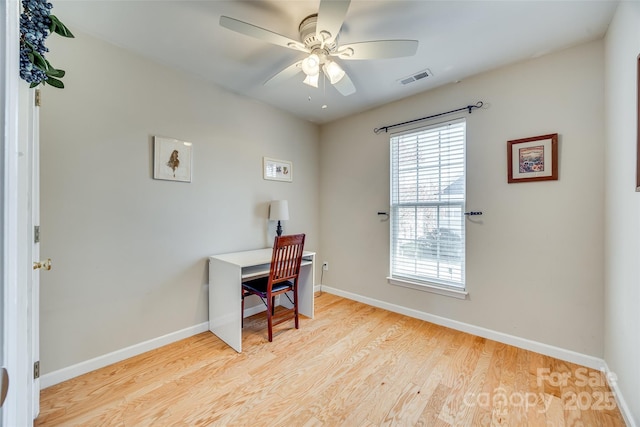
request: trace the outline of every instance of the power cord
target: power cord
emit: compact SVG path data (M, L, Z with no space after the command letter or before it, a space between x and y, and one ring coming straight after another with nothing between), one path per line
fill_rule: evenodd
M321 272L321 278L319 286L319 295L317 296L322 296L322 287L323 281L324 269L322 269Z

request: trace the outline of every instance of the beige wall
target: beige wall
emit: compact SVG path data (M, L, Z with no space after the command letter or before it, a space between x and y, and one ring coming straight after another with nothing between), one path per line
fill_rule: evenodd
M637 143L636 136L638 119L637 92L637 58L640 53L640 2L622 2L610 26L606 39L606 142L605 170L606 182L606 219L605 223L606 247L605 349L604 357L610 369L618 378L617 384L628 405L636 424L640 425L640 238L640 193L635 192Z
M208 321L208 255L264 247L273 242L275 224L266 222L269 200L288 199L291 219L285 223L285 232L306 232L308 249L314 250L319 244L318 227L318 127L267 106L214 87L79 33L74 41L51 39L51 62L68 71L64 91L45 87L41 115L41 194L42 256L53 258L54 268L41 276L41 369L46 373ZM193 182L187 183L152 180L153 134L193 142ZM294 161L294 183L262 180L262 156Z
M353 294L556 347L596 357L603 357L603 162L604 146L603 41L598 41L507 67L323 126L321 132L321 241L319 261L328 261L330 266L323 279L324 285ZM467 210L484 211L475 223L467 220L467 249L466 282L469 296L466 301L387 284L388 268L389 222L380 221L377 211L387 211L389 204L389 134L374 135L373 128L454 109L483 100L487 108L459 115L467 119ZM559 181L507 184L506 143L510 140L557 132L559 136Z

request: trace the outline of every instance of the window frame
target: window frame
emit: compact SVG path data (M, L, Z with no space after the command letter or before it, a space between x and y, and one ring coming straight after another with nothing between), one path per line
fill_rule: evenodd
M465 300L468 294L466 290L466 246L464 237L466 220L464 213L466 201L466 151L466 121L463 117L419 127L392 134L390 140L390 235L389 276L387 280L391 284L453 297ZM436 207L436 229L440 234L440 208L448 209L452 207L458 207L460 217L454 216L455 221L459 219L461 236L460 269L460 280L445 280L440 276L425 274L424 270L417 274L403 274L398 271L400 253L398 231L398 209L407 207L416 209L414 216L418 219L418 208ZM416 135L416 164L415 169L417 177L425 169L432 167L437 163L431 163L427 166L420 166L418 158L420 149L426 147L428 143L421 144L420 137L448 130L454 125L453 135L457 127L458 133L461 124L463 134L461 144L454 146L458 150L462 150L462 176L455 179L463 179L462 199L449 198L445 201L441 200L420 200L420 195L416 194L416 201L399 201L400 193L394 186L399 186L401 164L396 165L397 161L394 151L399 149L397 139L406 136ZM443 137L438 135L438 143L430 144L429 148L437 147L438 153L442 153ZM417 231L420 227L416 224L412 231L414 246L418 247L419 236ZM438 271L444 255L440 251L441 243L438 243L438 254L435 260ZM437 179L441 182L443 175L439 159ZM416 263L419 257L414 255ZM420 191L417 184L416 193ZM438 191L442 191L441 185ZM426 257L420 257L423 261ZM413 170L413 166L408 169Z

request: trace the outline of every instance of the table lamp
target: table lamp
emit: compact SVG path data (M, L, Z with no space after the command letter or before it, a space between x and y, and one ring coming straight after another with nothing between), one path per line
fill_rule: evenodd
M275 200L270 203L270 210L269 219L274 221L277 220L278 222L276 230L278 236L282 236L282 230L281 221L285 220L289 220L288 204L288 200Z

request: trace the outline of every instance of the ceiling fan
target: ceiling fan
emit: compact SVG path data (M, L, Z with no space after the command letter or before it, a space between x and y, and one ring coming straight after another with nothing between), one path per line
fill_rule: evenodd
M263 28L226 16L220 16L220 25L233 31L277 45L307 53L306 58L297 61L266 81L264 85L271 85L293 77L302 71L305 75L304 83L317 88L321 70L332 85L344 96L352 95L356 90L352 81L335 59L348 60L360 60L393 58L411 56L417 52L418 40L381 40L352 43L340 46L337 40L351 0L321 0L318 12L303 19L299 26L300 42Z

